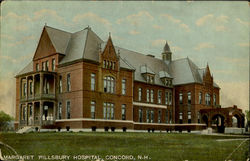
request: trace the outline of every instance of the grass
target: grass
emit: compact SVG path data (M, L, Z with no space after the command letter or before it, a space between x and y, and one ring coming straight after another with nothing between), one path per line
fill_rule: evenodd
M156 133L90 133L81 132L77 133L32 133L26 134L4 133L0 133L0 141L7 144L15 149L19 155L36 155L34 160L39 160L35 158L39 155L69 155L72 157L75 155L100 155L103 159L107 155L133 155L137 160L137 155L145 155L150 157L152 161L182 161L186 160L191 161L225 161L228 155L234 151L243 140L223 141L217 141L217 139L225 139L240 138L236 136L212 136L193 134L178 134ZM232 155L229 159L235 161L245 161L248 155L249 140L243 143ZM0 146L3 154L12 154L7 148Z

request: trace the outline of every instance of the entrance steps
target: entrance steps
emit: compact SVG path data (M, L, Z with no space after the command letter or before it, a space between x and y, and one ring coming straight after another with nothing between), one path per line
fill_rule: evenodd
M16 132L17 133L21 134L26 133L30 133L28 132L34 131L34 127L30 126L26 126L24 127L23 127Z

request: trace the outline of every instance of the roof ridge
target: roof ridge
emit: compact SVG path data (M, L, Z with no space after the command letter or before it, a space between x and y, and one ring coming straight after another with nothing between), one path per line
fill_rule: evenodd
M161 59L154 57L146 56L149 54L146 55L142 53L135 51L134 51L130 49L123 48L123 47L116 46L114 47L118 47L118 48L132 52L133 52L142 56L145 56L146 58L155 59L161 61L163 61ZM154 56L155 56L155 55L154 54Z
M49 28L63 32L67 32L66 33L72 34L72 32L70 32L60 29L49 26L47 26L47 25L43 27L48 28Z

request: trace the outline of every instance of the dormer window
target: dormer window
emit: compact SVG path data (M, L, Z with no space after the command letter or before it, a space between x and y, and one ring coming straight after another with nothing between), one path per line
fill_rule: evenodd
M149 83L153 84L155 80L154 81L155 77L155 73L146 65L142 65L144 66L141 66L141 70L140 68L142 76L144 77L147 83Z
M165 71L160 71L159 74L160 78L162 82L165 86L170 87L172 86L172 77Z
M147 80L147 83L149 83L153 84L154 82L154 76L152 75L148 75L146 76Z

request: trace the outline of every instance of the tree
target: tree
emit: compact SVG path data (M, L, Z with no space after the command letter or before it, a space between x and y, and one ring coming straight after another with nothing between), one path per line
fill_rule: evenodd
M14 120L13 117L12 117L4 112L2 111L0 111L0 131L4 131L9 129L8 128L10 121Z

